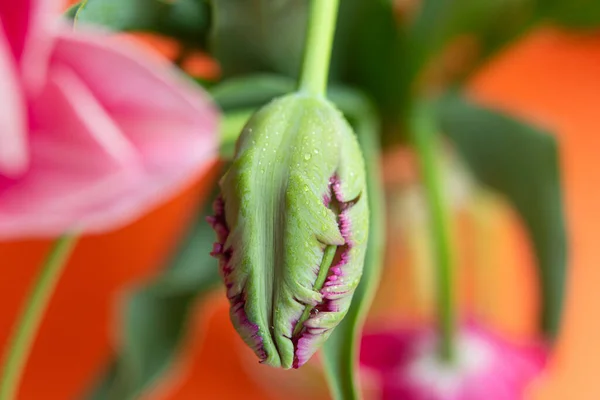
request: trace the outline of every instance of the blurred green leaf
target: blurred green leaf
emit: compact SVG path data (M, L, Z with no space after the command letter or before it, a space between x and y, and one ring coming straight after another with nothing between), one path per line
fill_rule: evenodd
M600 2L596 0L538 0L540 9L544 16L559 24L572 28L585 29L591 29L600 26Z
M306 29L308 1L304 0L257 0L253 1L243 0L212 0L213 12L213 23L210 44L211 52L221 64L223 75L226 77L254 72L274 72L294 77L298 76L303 50Z
M210 9L206 0L176 0L172 1L162 0L86 0L70 8L66 15L72 18L78 23L87 23L101 25L117 31L147 31L169 36L181 41L188 46L204 48L208 37L210 21Z
M453 53L442 58L452 58L454 65L466 59L465 70L454 78L461 79L473 70L469 63L477 66L497 50L527 30L535 19L535 0L422 0L418 6L400 12L392 1L376 0L347 0L341 3L339 22L332 63L335 77L361 90L373 99L383 120L386 134L390 131L390 125L401 124L397 130L401 133L406 130L407 111L412 108L410 104L419 94L421 78L425 71L456 39L470 37L471 41L463 41L464 48L454 48Z
M255 109L265 104L274 98L291 92L296 88L296 84L295 80L281 75L269 74L253 74L226 80L210 89L210 93L215 102L226 112L242 109L253 108Z
M324 364L331 393L334 399L347 400L360 398L358 374L359 343L363 324L380 278L385 237L384 228L385 224L383 190L380 167L379 124L371 105L362 95L347 89L338 88L331 90L330 99L340 108L354 128L364 156L367 173L367 187L369 199L370 219L368 246L362 278L354 294L350 308L342 321L333 332L323 347Z
M76 14L78 10L81 6L81 2L72 5L65 11L64 15L67 19L74 20L76 16Z
M525 30L535 18L535 0L424 0L422 6L409 30L409 37L417 59L416 66L419 67L428 61L431 55L440 51L453 39L460 35L471 34L479 41L479 45L486 47L492 46L496 48Z
M380 114L396 121L410 93L410 79L408 72L407 43L391 1L375 0L346 0L341 2L340 11L340 19L334 43L334 56L332 60L332 67L338 70L336 74L340 76L342 81L358 88L369 96L376 104Z
M550 337L555 337L559 328L563 304L566 268L566 237L563 210L557 145L554 137L543 131L499 113L476 105L456 95L450 95L442 100L438 106L441 130L447 134L480 182L503 194L513 205L525 223L537 257L543 302L542 307L541 328Z
M227 112L222 118L220 128L221 143L220 152L221 157L225 159L229 159L233 158L235 151L235 144L244 127L255 111L255 108L249 108L245 110Z
M448 72L453 81L443 83L452 85L464 80L499 50L525 33L540 22L541 15L536 7L536 0L424 0L407 30L407 73L411 81L419 79L423 72L432 68ZM449 68L443 64L450 63Z
M187 327L193 305L205 294L216 286L219 281L217 262L209 255L214 239L214 232L204 218L212 213L209 205L199 214L198 219L182 243L179 250L166 271L154 281L130 294L126 299L122 313L120 325L118 354L87 398L95 400L116 399L123 400L136 398L159 378L173 362L178 352Z

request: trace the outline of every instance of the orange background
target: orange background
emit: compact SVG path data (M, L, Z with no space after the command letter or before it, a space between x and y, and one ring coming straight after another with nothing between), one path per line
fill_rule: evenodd
M597 243L600 226L600 191L597 186L600 181L600 78L600 36L573 35L546 28L536 32L508 50L480 72L470 84L470 93L479 100L549 128L556 132L560 142L570 243L569 274L564 325L547 374L533 390L533 399L557 399L600 400L600 383L596 375L600 368L600 319L593 313L600 305L600 293L597 288L600 277L600 249ZM201 181L168 203L130 226L109 234L84 238L78 245L47 312L27 367L19 397L24 400L76 398L110 358L117 296L119 292L154 275L177 239L199 199L203 198L217 174L214 167ZM199 306L187 351L177 373L151 397L181 400L204 398L238 399L264 399L268 394L246 373L244 357L239 355L239 341L229 324L224 300L217 295L212 302ZM34 274L48 247L48 242L25 241L0 244L0 258L3 270L0 282L0 344L4 344L13 321ZM503 291L505 300L496 304L499 315L506 320L519 313L519 301L511 296L510 288ZM513 271L511 279L520 276Z

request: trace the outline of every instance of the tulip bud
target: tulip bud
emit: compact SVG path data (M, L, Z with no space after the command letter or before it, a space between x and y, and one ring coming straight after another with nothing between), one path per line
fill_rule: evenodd
M362 273L368 233L368 214L364 164L359 146L351 128L337 109L327 100L296 93L275 100L258 111L246 125L238 141L232 165L220 182L221 195L215 204L215 216L209 219L219 237L212 254L217 256L231 306L230 313L233 324L246 343L255 351L261 362L276 367L297 368L306 362L323 343L346 314Z

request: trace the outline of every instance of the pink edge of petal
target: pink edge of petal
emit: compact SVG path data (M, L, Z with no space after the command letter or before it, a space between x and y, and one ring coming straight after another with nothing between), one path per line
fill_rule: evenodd
M250 321L245 310L245 293L231 293L234 284L229 280L234 268L230 264L233 253L233 249L224 247L230 232L225 217L225 206L223 196L218 196L213 203L213 209L214 215L207 218L207 221L215 231L217 235L217 241L213 245L212 256L218 259L220 272L227 290L227 295L230 305L230 317L236 329L242 338L255 353L261 363L267 360L268 356L264 348L264 340L260 333L258 325Z
M242 292L238 295L230 299L230 315L233 323L243 339L251 348L255 353L261 363L268 359L267 354L264 348L264 343L258 326L249 320L245 310L245 305L246 301Z
M337 201L342 205L342 211L339 216L339 221L340 231L345 241L345 247L338 263L330 268L326 281L321 290L323 297L322 303L316 307L319 313L326 312L338 312L339 308L336 303L336 300L347 293L346 291L335 291L334 289L337 284L338 277L343 276L343 267L348 263L348 255L352 247L352 242L350 238L351 230L351 223L347 216L347 210L344 206L344 202L340 190L340 185L339 178L334 175L330 180L330 185ZM297 369L306 363L317 350L313 343L327 331L314 326L310 327L310 321L314 319L312 315L304 322L304 326L297 337L292 339L294 343L295 353L293 368Z

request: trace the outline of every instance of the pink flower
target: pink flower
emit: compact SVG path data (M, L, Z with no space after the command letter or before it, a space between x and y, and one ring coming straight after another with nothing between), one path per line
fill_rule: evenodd
M546 360L546 350L541 346L520 347L510 343L479 327L469 325L462 328L459 336L455 363L451 366L441 363L437 355L437 343L435 335L429 330L393 331L368 334L363 337L361 353L361 364L368 372L379 377L383 399L426 400L522 400L527 385L541 372Z
M174 72L166 62L134 46L100 34L87 33L79 25L76 32L61 22L58 10L62 1L46 0L0 0L0 237L56 235L72 230L95 232L110 229L131 221L170 196L200 174L215 157L217 145L217 114L206 95Z

